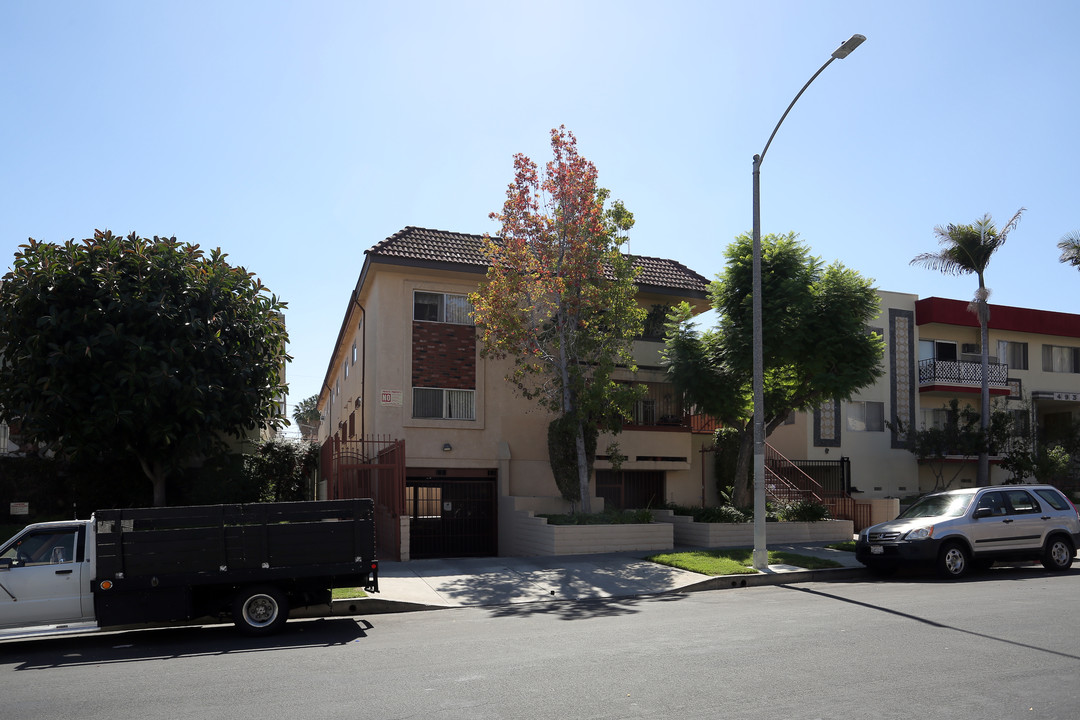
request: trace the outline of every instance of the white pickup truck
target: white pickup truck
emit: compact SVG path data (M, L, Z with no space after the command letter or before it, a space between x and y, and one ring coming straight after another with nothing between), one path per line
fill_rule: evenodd
M181 622L197 619L231 617L239 629L248 634L268 634L279 630L288 618L290 608L330 604L332 587L357 587L378 591L378 564L374 557L375 542L373 504L370 499L107 510L97 511L91 519L31 524L0 546L0 639L78 632L110 627Z

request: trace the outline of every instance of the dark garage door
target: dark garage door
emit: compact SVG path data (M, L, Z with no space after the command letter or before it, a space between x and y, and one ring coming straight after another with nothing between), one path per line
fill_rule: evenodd
M665 471L622 471L596 470L597 495L605 499L605 509L641 509L662 507L665 502Z
M409 476L406 480L406 512L410 518L410 557L415 559L453 557L477 557L497 555L497 518L496 479L489 477L445 477L433 476L419 477Z

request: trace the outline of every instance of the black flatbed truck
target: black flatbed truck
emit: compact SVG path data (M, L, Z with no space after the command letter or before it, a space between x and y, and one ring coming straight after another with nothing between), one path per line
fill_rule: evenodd
M374 507L370 499L99 510L89 520L31 524L0 548L0 636L30 629L101 628L147 624L175 623L205 618L231 617L238 628L249 635L270 634L282 628L292 608L329 605L334 587L359 587L378 592L378 563L375 557Z

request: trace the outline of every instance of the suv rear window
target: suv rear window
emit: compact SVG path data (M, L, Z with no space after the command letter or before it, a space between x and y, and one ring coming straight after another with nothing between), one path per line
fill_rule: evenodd
M1062 511L1069 509L1068 501L1055 490L1049 488L1035 489L1036 494L1052 506L1055 510Z

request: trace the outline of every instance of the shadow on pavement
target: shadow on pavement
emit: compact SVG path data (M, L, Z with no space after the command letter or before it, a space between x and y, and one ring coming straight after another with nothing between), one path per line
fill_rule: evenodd
M266 637L249 637L242 635L231 625L190 626L126 631L26 640L0 642L0 667L16 670L36 670L49 668L111 664L259 652L285 651L302 648L340 646L365 638L372 625L365 620L341 618L290 621L279 634Z
M839 595L810 588L790 585L781 585L777 587L872 610L907 619L934 627L1019 647L1073 660L1080 660L1080 656L1051 649L1011 640L942 623L928 618L879 605L856 600ZM996 580L1012 578L995 577ZM972 580L976 580L981 576L975 576Z
M498 606L489 606L483 609L492 617L501 618L546 615L569 621L630 615L640 612L639 607L645 604L651 604L673 602L685 599L687 595L680 593L658 595L594 598L582 600L569 600L535 603L520 603Z

